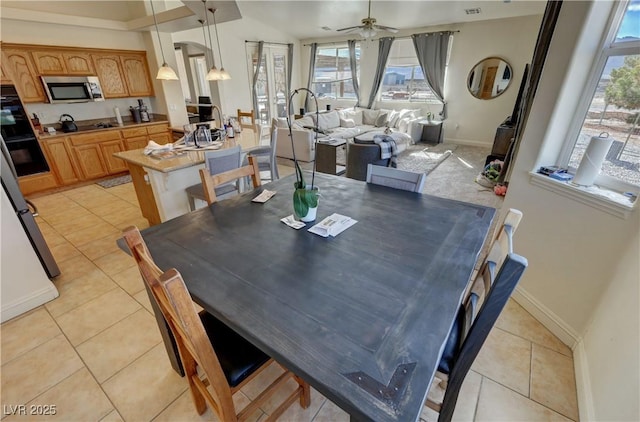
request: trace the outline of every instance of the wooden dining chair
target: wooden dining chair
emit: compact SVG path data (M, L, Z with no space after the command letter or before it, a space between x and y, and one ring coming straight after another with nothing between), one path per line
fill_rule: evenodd
M380 185L413 192L421 193L423 189L426 176L424 173L415 173L390 167L386 167L369 164L368 163L367 170L366 182L373 184Z
M210 151L206 151L204 156L205 164L205 170L211 175L222 173L231 170L239 168L242 163L242 151L240 145L232 148L228 148ZM203 184L200 183L186 188L186 193L189 201L190 211L194 211L196 206L195 199L207 201ZM239 183L227 183L216 187L216 196L218 200L223 199L237 195L240 191L240 187Z
M180 273L173 268L163 273L155 264L137 227L128 227L124 232L124 238L136 262L153 299L160 309L174 337L196 410L201 416L206 410L208 405L221 421L242 421L246 420L277 393L291 377L298 383L298 387L283 400L266 420L274 421L298 398L301 407L306 408L310 405L310 388L306 382L287 370L259 394L252 402L239 412L235 408L232 396L264 369L274 361L212 315L203 311L199 314L196 310ZM198 375L199 368L203 376Z
M248 128L254 130L256 129L256 125L254 111L252 110L248 112L244 112L237 108L237 116L238 122L242 128Z
M218 201L216 190L219 186L238 180L242 180L243 178L250 177L254 188L261 186L260 173L257 160L253 156L248 156L248 165L232 170L214 175L212 175L205 169L200 169L200 175L204 192L205 199L209 205L210 205Z
M528 264L527 259L513 252L513 234L522 217L522 212L510 209L506 216L505 221L484 262L469 295L461 307L447 340L435 378L440 379L440 385L445 391L442 403L437 403L428 398L426 405L439 413L439 422L447 422L451 420L462 384L471 366L500 314L518 283ZM478 296L480 285L487 288L483 299Z

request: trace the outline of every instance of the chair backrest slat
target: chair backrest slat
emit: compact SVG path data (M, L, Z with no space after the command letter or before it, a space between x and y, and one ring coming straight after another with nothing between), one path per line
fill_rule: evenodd
M250 156L248 158L249 164L245 166L222 173L212 175L205 169L200 169L200 174L203 186L204 193L208 204L211 205L217 201L215 190L215 188L226 183L246 177L251 177L253 188L261 186L260 174L257 160Z
M377 166L369 164L367 168L367 183L375 184L413 192L421 193L423 189L426 176L424 173L416 173L388 167Z

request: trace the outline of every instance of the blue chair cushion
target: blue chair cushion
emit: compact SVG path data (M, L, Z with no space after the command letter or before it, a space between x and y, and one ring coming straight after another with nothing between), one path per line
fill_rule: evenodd
M271 358L267 355L247 341L219 320L212 315L206 312L201 312L200 317L202 321L206 332L212 344L228 383L232 388L238 385Z

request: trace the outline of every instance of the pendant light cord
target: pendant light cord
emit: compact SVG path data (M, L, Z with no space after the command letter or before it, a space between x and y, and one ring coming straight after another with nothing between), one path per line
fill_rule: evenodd
M208 16L206 4L206 0L203 0L203 3L205 11L205 16L207 28L207 30L209 37L210 42L211 54L212 68L215 67L215 61L214 57L212 40L211 36L210 27L208 19ZM214 18L215 20L215 15Z
M220 45L219 38L216 21L215 14L216 9L210 8L209 10L213 15L214 27L216 35L217 44L220 58L221 64L221 69L224 68L222 59Z
M198 19L198 21L201 25L201 26L203 33L203 37L205 45L205 63L207 67L208 68L209 68L208 61L208 57L209 55L207 54L209 49L207 45L207 39L205 30L204 25L205 21L201 19Z
M163 65L167 63L165 59L161 41L160 37L159 32L157 21L153 4L153 0L150 0L151 7L155 25L160 48L163 61Z

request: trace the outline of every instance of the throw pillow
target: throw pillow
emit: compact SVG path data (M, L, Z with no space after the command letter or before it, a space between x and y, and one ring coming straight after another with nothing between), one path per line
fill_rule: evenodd
M386 124L390 127L397 127L397 125L399 118L399 112L394 110L388 116L388 124Z
M340 126L340 118L337 111L332 111L328 113L322 113L318 115L318 127L322 130L329 130Z
M379 127L385 127L387 124L388 119L387 118L388 115L389 114L380 112L378 116L375 121L374 126Z
M340 121L340 127L349 128L354 128L356 125L354 120L352 119L341 118Z
M301 118L296 120L295 121L296 124L302 127L307 126L315 126L313 119L309 116L305 116Z
M375 122L378 116L379 112L378 110L373 110L365 109L362 111L363 115L363 124L366 125L375 125Z
M405 133L408 131L409 125L411 118L406 117L404 118L399 119L398 124L398 130L403 133Z

